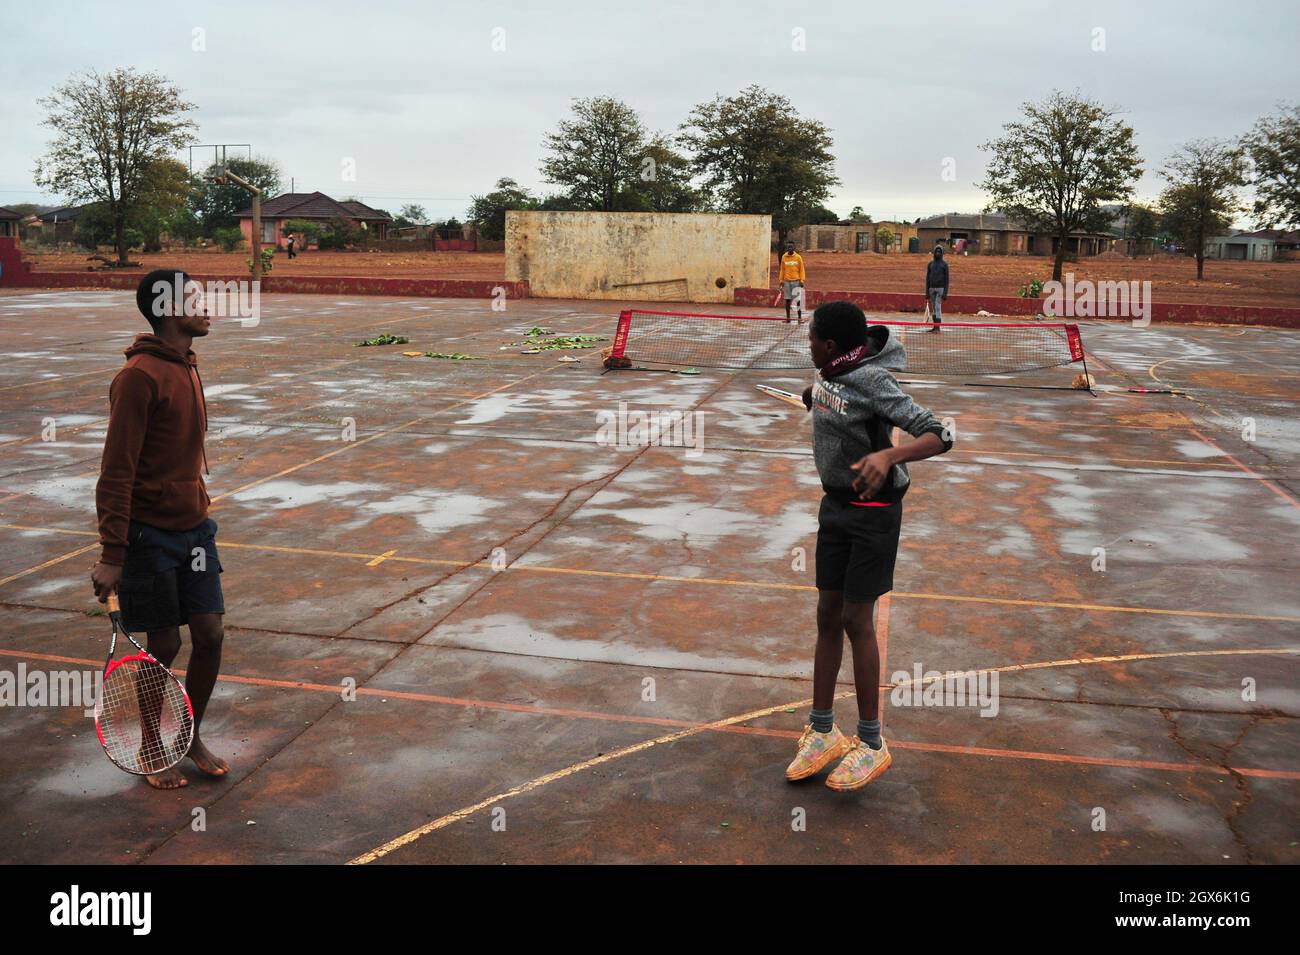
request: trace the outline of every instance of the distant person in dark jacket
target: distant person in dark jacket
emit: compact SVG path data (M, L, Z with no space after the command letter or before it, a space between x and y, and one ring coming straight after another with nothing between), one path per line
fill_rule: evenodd
M295 246L295 236L291 233L287 239L287 244L288 258L292 259L296 257Z
M926 270L926 292L934 326L931 331L938 332L941 321L941 303L949 295L949 269L944 257L942 245L936 245L933 251L933 257Z

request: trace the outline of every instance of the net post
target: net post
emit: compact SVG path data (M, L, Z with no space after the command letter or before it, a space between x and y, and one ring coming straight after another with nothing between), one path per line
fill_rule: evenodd
M1086 350L1084 349L1078 325L1073 322L1066 325L1067 340L1073 361L1082 361L1086 389L1094 397L1098 397L1092 387L1090 374L1088 370L1086 358Z
M620 312L618 324L611 352L611 358L625 358L626 345L630 329L632 312L629 308Z

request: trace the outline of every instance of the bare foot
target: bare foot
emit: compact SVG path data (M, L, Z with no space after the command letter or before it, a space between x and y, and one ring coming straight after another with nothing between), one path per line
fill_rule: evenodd
M224 777L229 771L229 767L226 762L210 752L198 737L195 737L190 748L188 755L200 772L210 777Z
M179 789L188 785L188 781L177 767L173 767L156 774L146 775L145 779L152 788L163 790Z

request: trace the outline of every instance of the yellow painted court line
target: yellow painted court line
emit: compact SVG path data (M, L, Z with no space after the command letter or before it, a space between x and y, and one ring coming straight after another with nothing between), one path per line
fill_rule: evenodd
M1110 663L1124 663L1158 659L1258 655L1300 655L1300 647L1277 647L1275 648L1168 651L1071 658L1023 664L1009 664L972 670L960 670L943 672L933 677L924 677L920 680L910 679L884 685L889 688L917 685L922 686L943 681L948 672L965 673L1010 673L1042 669Z
M1238 620L1284 622L1300 622L1300 617L1280 615L1261 615L1195 610L1128 607L1123 606L1050 601L1021 600L1006 598L996 598L894 591L893 596L897 598L938 601L948 601L1045 608L1052 608L1108 612Z
M21 389L28 390L43 384L67 382L94 376L105 376L110 372L117 374L113 368L106 369L72 375L61 376L33 381L25 382L13 385L0 387L0 392ZM121 366L113 366L119 370Z
M397 550L390 550L369 561L366 565L368 567L373 567L377 566L397 553Z
M612 751L536 778L479 802L433 820L349 861L348 865L364 865L375 861L433 832L447 827L499 802L536 790L553 782L615 760L710 731L771 715L794 706L806 705L811 701L802 701L758 709L736 716L686 729Z
M1197 360L1193 358L1182 358L1174 357L1157 362L1148 367L1148 375L1154 380L1173 389L1178 396L1192 401L1215 417L1223 418L1227 417L1218 409L1207 402L1161 378L1154 371L1162 365L1173 362L1183 362ZM1194 430L1193 424L1189 418L1184 414L1189 430Z
M787 710L811 705L811 698L765 708L675 732L613 751L546 774L431 821L350 860L349 865L369 864L434 832L445 828L497 803L542 788L550 783L573 776L593 767L710 731L717 730ZM1199 770L1223 773L1221 768L1188 764L1162 764L1148 761L1107 759L1098 757L1075 757L1070 755L982 749L970 751L976 755L1010 755L1018 758L1143 768L1166 769L1177 771ZM1046 666L1062 666L1127 659L1127 657L1099 657L1019 666L1025 670ZM1300 779L1300 773L1292 772L1233 768L1242 775L1267 775L1272 778ZM1211 655L1275 653L1300 654L1296 648L1274 651L1192 651L1189 655ZM938 744L909 744L901 748L933 749L938 752L959 749ZM1139 659L1182 654L1133 655ZM836 694L838 699L854 696L853 690Z
M890 596L895 599L986 604L1000 606L1009 606L1251 621L1300 623L1300 616L1250 614L1200 610L1130 607L1111 605L899 591L892 591ZM506 566L506 570L632 580L749 588L799 592L816 592L815 585L626 572L513 563ZM431 558L278 546L222 542L219 547L300 555L345 558L367 561L370 567L378 561L452 567L461 569L478 568L497 572L489 561L471 562ZM69 529L0 523L0 530L33 531L77 536L98 537L94 532ZM7 579L13 579L41 568L36 567ZM56 563L70 555L47 563Z
M0 579L0 587L28 575L38 572L44 569L70 559L97 549L100 546L96 543L78 549L71 552L49 560L6 577Z
M76 434L84 430L104 426L108 420L107 415L79 425L72 425L57 429L59 434ZM20 445L37 443L43 440L39 434L25 438L17 439L0 443L0 449L12 447ZM47 443L56 448L62 443L62 437L55 441Z
M425 419L420 417L361 439L347 443L339 448L246 484L211 498L213 504L222 500L270 481L288 475L385 436L397 433ZM485 398L499 391L512 387L530 379L553 371L564 366L554 365L506 383L476 396L457 401L438 410L442 412ZM95 544L63 555L0 580L0 586L27 575L95 549Z
M947 454L963 453L995 457L1017 457L1040 458L1057 461L1064 461L1073 458L1083 460L1085 464L1107 465L1116 464L1157 465L1170 465L1180 467L1225 468L1225 461L1148 459L1138 458L1111 458L1095 461L1077 453L1067 452L1059 454L1036 452L987 451L974 448L959 449L954 447Z
M690 725L677 732L637 744L547 774L435 820L351 860L348 864L365 864L503 800L520 795L601 764L708 731L735 731L739 724L794 708L810 706L812 700L805 699L762 709L705 724ZM1217 767L1050 753L1042 753L915 742L898 742L898 748L960 754L1176 771L1223 772ZM603 720L661 725L678 721L654 718L535 707L519 704L463 699L367 687L357 688L360 695L397 698L443 704ZM1194 651L1175 651L1076 658L984 668L965 672L988 673L1168 658L1257 655L1300 654L1300 648L1266 648ZM227 675L218 678L224 682L337 694L340 686ZM95 660L0 648L0 656L43 660L49 662L98 666L100 661ZM1232 771L1248 776L1300 780L1300 772L1234 767ZM882 689L941 681L942 676L882 685ZM838 693L836 699L852 697L854 690ZM766 733L788 737L790 733Z

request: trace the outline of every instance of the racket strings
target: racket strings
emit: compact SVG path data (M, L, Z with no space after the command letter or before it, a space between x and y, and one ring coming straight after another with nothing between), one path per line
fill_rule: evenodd
M177 763L188 749L193 730L192 715L182 688L162 665L153 660L131 659L118 664L103 681L98 717L99 730L106 753L115 764L129 772L144 774L159 772Z

